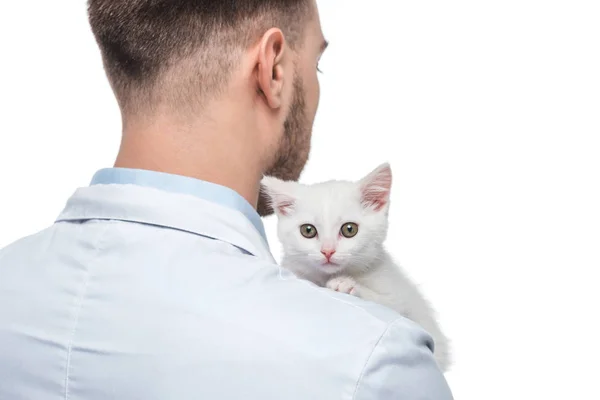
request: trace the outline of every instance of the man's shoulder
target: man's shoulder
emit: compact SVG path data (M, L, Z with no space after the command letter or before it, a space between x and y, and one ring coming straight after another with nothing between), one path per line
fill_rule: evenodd
M275 292L281 292L281 297L286 302L304 302L305 308L322 315L326 314L329 320L336 319L338 323L347 322L353 324L360 324L381 328L401 318L397 312L375 303L366 301L355 296L334 291L330 289L318 286L313 283L297 277L280 266L274 266L277 270L277 279L269 282Z
M273 313L286 322L291 331L300 332L316 330L308 336L323 336L323 339L339 340L343 338L363 342L368 345L372 345L391 327L405 326L408 330L419 329L416 325L396 312L379 304L366 301L357 297L317 286L311 282L295 277L292 273L273 263L253 257L247 257L238 261L253 272L253 279L247 281L248 285L240 290L249 291L246 296L261 305L259 313Z
M256 290L245 291L246 302L250 307L245 312L251 315L239 331L260 332L260 336L272 338L282 356L292 358L297 357L303 368L316 369L324 376L341 376L352 388L351 392L354 399L381 398L406 390L409 398L452 399L447 385L433 357L431 337L420 326L388 308L359 298L320 287L295 277L290 273L274 264L250 258L247 265L258 268L254 275L256 282L248 281L248 287L256 286ZM420 387L416 382L426 383L426 388Z
M271 260L253 256L222 242L216 241L208 241L196 249L197 257L187 258L184 263L193 263L195 269L200 268L206 278L215 282L230 278L231 283L248 302L260 303L265 312L284 313L290 318L312 323L333 324L380 332L393 322L405 319L396 312L384 306L364 300L354 296L333 291L297 277L292 273Z

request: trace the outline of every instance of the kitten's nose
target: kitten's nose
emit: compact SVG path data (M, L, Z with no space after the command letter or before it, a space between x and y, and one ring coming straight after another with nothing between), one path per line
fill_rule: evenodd
M321 253L326 257L327 261L329 261L331 257L335 254L336 251L332 249L326 249L328 250L323 249L322 251L321 249Z

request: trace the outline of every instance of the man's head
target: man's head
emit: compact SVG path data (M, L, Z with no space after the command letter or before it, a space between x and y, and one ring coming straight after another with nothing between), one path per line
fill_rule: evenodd
M231 154L234 158L238 147L260 155L262 173L288 180L297 180L308 158L311 131L319 100L319 86L316 74L318 61L326 45L322 34L315 0L88 0L90 25L101 50L106 72L122 111L125 135L130 127L150 124L159 119L175 119L189 126L196 126L195 121L202 120L201 125L219 125L222 131L236 130L235 123L239 121L242 131L231 137ZM263 215L272 212L260 201L259 210Z

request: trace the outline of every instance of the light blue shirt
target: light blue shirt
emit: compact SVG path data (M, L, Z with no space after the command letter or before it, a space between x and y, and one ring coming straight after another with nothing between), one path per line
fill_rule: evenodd
M110 170L98 173L92 186L77 190L52 226L0 250L0 399L49 400L159 399L262 400L449 400L453 397L433 357L431 338L423 329L387 308L301 281L277 266L247 207L224 191L206 183L148 172Z

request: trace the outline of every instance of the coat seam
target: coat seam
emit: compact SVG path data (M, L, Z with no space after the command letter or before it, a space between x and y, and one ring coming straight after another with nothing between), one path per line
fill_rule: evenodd
M387 328L383 331L374 345L365 362L355 386L355 388L352 396L352 400L356 400L356 396L362 380L365 374L370 361L379 345L383 339L387 334L395 323L403 318L397 318L388 324Z
M71 375L71 361L73 344L79 323L79 320L84 300L86 296L90 281L92 272L91 269L91 265L97 257L100 250L100 243L109 227L108 224L103 231L102 231L97 239L97 243L94 248L95 252L88 264L87 272L83 288L79 296L78 295L75 311L75 317L73 327L71 331L67 349L67 356L65 372L64 389L64 399L69 400L69 386Z

